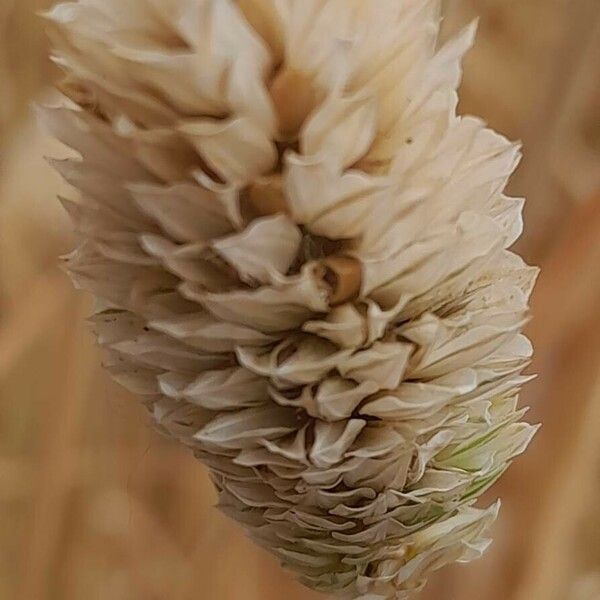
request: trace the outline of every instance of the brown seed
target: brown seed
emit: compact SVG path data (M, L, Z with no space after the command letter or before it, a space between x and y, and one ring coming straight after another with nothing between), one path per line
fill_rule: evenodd
M285 139L295 139L305 120L314 107L316 101L313 83L307 75L301 72L283 68L274 79L270 90L279 122L279 132Z
M282 178L280 175L275 175L267 179L260 180L252 183L248 190L248 208L252 218L274 215L282 213L287 214L289 210L286 202Z
M354 258L346 256L332 256L323 260L323 264L325 268L324 280L331 289L330 302L332 306L340 305L357 298L360 292L362 281L362 270L360 261Z

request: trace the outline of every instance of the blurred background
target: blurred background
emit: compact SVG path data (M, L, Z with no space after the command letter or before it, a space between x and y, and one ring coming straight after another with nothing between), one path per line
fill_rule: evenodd
M317 597L302 589L212 507L215 500L204 470L187 452L153 432L140 405L105 377L84 319L90 310L89 297L73 292L56 259L72 245L65 217L55 198L65 187L45 163L44 156L59 156L64 151L36 128L29 106L46 95L54 74L48 64L46 42L36 13L50 0L0 0L0 599L27 600L309 600ZM436 576L422 598L429 600L600 600L600 339L600 0L447 0L445 28L449 33L478 14L481 19L478 43L467 60L461 112L478 114L510 138L523 140L527 156L512 184L511 194L528 196L526 234L518 250L544 270L533 301L535 318L528 329L538 351L532 371L541 375L523 394L523 403L532 406L531 421L545 423L528 454L517 462L489 497L504 497L503 513L495 528L495 544L487 556L476 564L448 569Z

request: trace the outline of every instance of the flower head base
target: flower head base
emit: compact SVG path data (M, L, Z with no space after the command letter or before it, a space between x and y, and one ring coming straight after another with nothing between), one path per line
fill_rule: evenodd
M81 193L77 202L65 201L82 241L68 260L73 279L100 299L94 325L112 376L141 396L161 430L188 446L211 470L223 510L245 526L256 541L273 552L311 588L366 600L405 599L422 587L429 572L453 561L468 561L483 553L497 506L482 511L472 505L527 445L536 429L522 422L516 400L532 348L521 333L536 272L507 250L522 232L522 201L502 192L519 159L519 149L475 119L455 115L462 57L473 41L474 26L438 50L439 0L83 0L58 5L49 14L56 61L66 73L61 89L66 101L43 112L49 127L81 156L55 166Z

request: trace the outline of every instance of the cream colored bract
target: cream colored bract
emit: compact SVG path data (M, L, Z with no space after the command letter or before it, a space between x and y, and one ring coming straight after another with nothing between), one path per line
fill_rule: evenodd
M487 531L498 510L474 508L475 501L526 447L536 428L522 422L516 400L532 350L521 333L536 272L508 249L522 232L522 200L506 197L502 192L519 159L519 149L475 119L455 115L462 57L473 42L474 26L438 49L439 1L397 0L82 0L58 5L48 15L57 64L64 70L63 104L42 110L46 123L81 159L56 161L56 168L81 192L77 201L64 201L82 240L68 262L74 281L99 299L94 325L111 375L141 396L162 431L184 443L210 468L224 511L245 526L257 542L272 551L311 588L365 600L406 599L422 587L429 572L451 562L472 560L488 547Z

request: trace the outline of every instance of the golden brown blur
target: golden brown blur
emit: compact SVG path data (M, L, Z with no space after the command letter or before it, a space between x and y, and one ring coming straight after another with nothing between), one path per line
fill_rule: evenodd
M106 378L84 319L90 311L89 297L73 291L56 258L72 245L68 224L56 197L64 187L43 160L64 151L36 127L29 105L46 94L54 73L46 61L47 46L36 12L50 0L0 0L0 397L0 600L310 600L318 597L302 589L245 538L243 532L212 508L215 499L205 471L185 450L155 434L138 402ZM533 301L534 320L528 328L538 350L533 370L541 374L522 397L532 408L530 420L545 424L532 446L489 496L505 499L492 550L478 563L446 570L435 577L422 598L429 600L600 600L600 344L600 0L447 0L446 28L453 30L477 14L481 15L479 42L467 61L461 111L483 116L498 130L525 143L526 158L512 184L512 194L528 196L526 234L519 250L544 270Z

